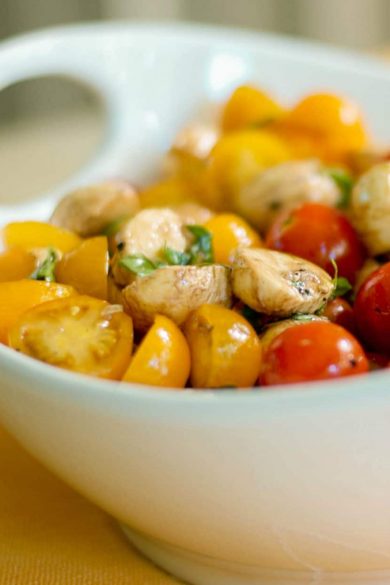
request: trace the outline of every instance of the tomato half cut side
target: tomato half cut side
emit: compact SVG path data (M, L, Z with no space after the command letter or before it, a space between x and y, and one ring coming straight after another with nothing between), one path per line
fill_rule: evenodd
M123 312L121 307L87 296L76 296L76 297L48 302L33 308L22 315L9 333L9 343L11 347L31 357L65 369L107 379L120 379L129 364L133 343L133 328L131 318Z

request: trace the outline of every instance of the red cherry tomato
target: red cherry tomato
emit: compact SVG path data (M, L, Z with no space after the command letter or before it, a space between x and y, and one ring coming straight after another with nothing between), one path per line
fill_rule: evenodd
M354 306L355 317L359 336L366 343L368 347L374 351L390 355L390 261L371 274L359 289Z
M318 322L310 322L286 329L273 339L265 352L263 369L260 378L260 384L264 385L283 384L316 380L321 380L347 376L355 374L368 372L368 361L362 348L357 340L347 331L341 327L332 323L316 321Z
M328 318L331 322L343 327L353 334L356 334L356 327L354 313L352 306L344 299L340 297L337 297L329 302L326 306L323 315Z
M287 213L283 213L275 220L266 237L266 246L273 249L293 254L306 259L322 267L330 274L334 275L334 268L332 264L332 259L337 263L339 276L347 278L352 284L355 280L357 271L361 268L365 258L365 250L354 229L347 219L340 211L322 204L314 203L306 203L298 208Z

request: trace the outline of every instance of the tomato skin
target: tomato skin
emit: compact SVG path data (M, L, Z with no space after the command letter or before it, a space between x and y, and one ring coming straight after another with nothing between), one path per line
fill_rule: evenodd
M323 316L327 317L331 322L341 326L348 330L351 333L355 335L356 333L356 326L354 312L352 307L344 298L338 297L329 302L326 306L324 311Z
M266 349L263 368L260 378L260 385L286 384L290 383L330 379L368 372L368 362L363 349L358 342L351 334L341 327L332 323L316 321L303 324L286 329L275 338Z
M225 213L216 215L206 222L205 227L212 235L214 258L215 262L225 264L232 264L234 258L235 252L238 247L262 247L262 242L260 237L248 223L238 215L229 213Z
M191 361L189 348L183 333L173 321L162 315L157 315L154 323L141 342L122 379L123 382L164 387L170 387L179 389L184 387L190 374L190 365Z
M373 351L390 355L390 261L371 274L359 289L354 306L355 317L359 336L367 345Z
M291 141L291 146L295 147L295 151L298 156L305 158L316 156L330 163L346 163L351 151L361 150L368 143L368 138L363 119L358 107L354 103L342 96L326 93L315 93L305 97L299 101L281 121L279 126L282 135Z
M320 266L330 274L334 275L334 267L332 263L332 259L337 263L339 276L347 278L353 284L355 280L357 272L363 265L366 255L364 247L351 224L341 212L328 206L317 203L306 203L296 209L280 215L271 227L266 237L266 247L302 257Z

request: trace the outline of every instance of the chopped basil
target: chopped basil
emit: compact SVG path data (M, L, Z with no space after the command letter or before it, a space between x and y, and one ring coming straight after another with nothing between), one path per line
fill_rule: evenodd
M338 277L337 279L336 286L334 293L334 297L341 297L345 295L352 290L352 286L346 278L342 277Z
M169 265L188 265L191 260L191 255L186 252L181 252L168 247L164 247L162 254L163 258L167 263Z
M124 268L140 276L146 276L150 274L155 270L161 266L161 264L153 262L141 254L137 255L129 255L125 256L119 261L119 265Z
M58 260L57 254L53 248L48 248L46 257L40 265L36 269L31 275L30 278L36 280L50 282L56 282L55 273L55 267Z
M210 232L201 226L196 226L192 225L187 227L194 237L194 241L188 251L184 252L175 250L166 246L161 252L162 261L153 261L141 254L129 255L125 256L119 261L119 265L140 276L146 276L162 266L183 266L191 264L208 264L213 262L213 255ZM120 244L118 244L118 250L120 250Z
M341 194L340 199L337 206L341 209L345 209L349 206L353 184L353 180L351 176L348 172L343 169L334 167L336 168L327 168L326 171L330 177L334 180L339 189Z
M311 314L295 313L297 314L292 315L291 318L292 319L296 321L303 322L309 322L313 320L314 316Z
M214 258L212 244L212 236L210 232L202 226L196 225L186 225L187 229L193 235L195 239L189 250L191 264L210 264L214 262Z
M353 287L350 283L347 278L338 276L338 267L336 262L332 259L331 261L335 272L333 280L334 287L335 287L331 298L341 297L345 295L351 291Z

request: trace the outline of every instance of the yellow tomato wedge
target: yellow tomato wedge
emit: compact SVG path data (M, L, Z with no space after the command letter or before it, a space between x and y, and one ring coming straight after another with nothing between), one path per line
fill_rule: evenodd
M123 381L164 387L183 388L189 376L190 370L190 352L185 338L176 324L165 316L157 315L153 325L143 339L132 360L124 376Z
M269 167L283 162L291 158L291 153L286 143L277 135L264 130L249 129L225 134L218 140L209 157L209 164L205 173L204 196L207 200L207 204L214 209L224 211L234 208L236 199L242 188L246 185L259 173Z
M99 236L84 240L78 247L65 254L57 264L55 271L57 281L62 283L71 285L81 294L89 295L100 299L107 300L108 251L107 237Z
M179 177L175 176L155 183L149 186L140 193L140 202L142 208L159 207L179 205L183 203L192 202L194 197L186 181Z
M76 247L82 241L77 235L69 231L44 222L33 221L12 222L5 226L2 231L3 242L6 247L18 246L26 250L30 250L36 248L44 248L51 247L65 253Z
M192 365L191 372L191 385L196 388L250 387L257 381L261 366L262 349L261 343L255 331L246 319L234 311L217 305L204 305L191 314L185 325L184 331L190 348Z
M16 281L20 279L26 278L31 275L35 268L36 261L34 256L22 248L18 247L12 247L0 254L0 282Z
M125 314L120 306L111 305L104 301L85 296L74 297L45 303L26 312L14 325L9 334L9 345L17 350L36 359L65 369L107 379L120 379L128 366L133 344L133 330L131 318Z
M244 85L237 88L232 94L226 103L223 110L221 123L223 131L228 131L241 130L250 127L265 125L280 118L284 112L283 108L268 95L257 88L252 86Z
M0 342L6 344L8 340L8 332L13 325L24 312L33 307L49 301L75 295L75 291L72 287L60 284L48 282L22 279L18 281L0 283Z
M205 227L212 235L212 242L215 262L225 264L230 264L233 262L235 250L239 247L262 247L262 241L260 237L257 233L246 221L236 214L217 214L205 223Z

